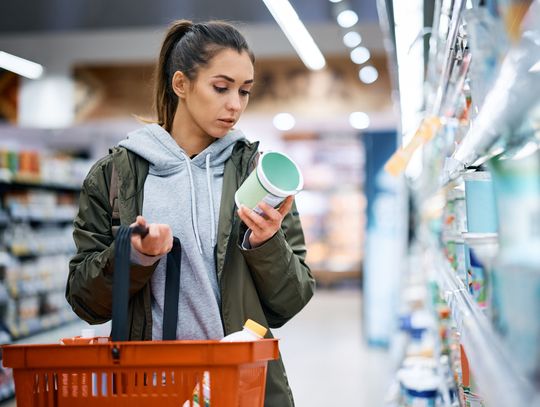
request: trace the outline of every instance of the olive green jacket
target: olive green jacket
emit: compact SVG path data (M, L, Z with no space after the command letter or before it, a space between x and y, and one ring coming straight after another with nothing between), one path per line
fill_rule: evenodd
M225 335L241 330L246 319L250 318L270 328L279 328L301 310L313 295L315 282L305 261L306 249L298 212L294 206L284 219L280 231L264 244L251 250L243 250L240 245L246 228L235 211L234 194L245 178L257 152L258 144L239 140L225 166L218 229L218 238L215 250L217 275L221 291L221 314ZM74 222L74 238L78 253L72 258L66 290L66 298L78 316L92 325L111 320L112 308L112 275L114 267L114 241L111 222L112 209L108 199L113 161L118 174L118 206L121 224L130 225L142 211L144 185L148 170L148 162L123 148L114 148L109 155L103 158L94 165L85 179L80 197L79 212ZM147 267L132 264L130 275L130 295L128 317L129 336L131 340L150 340L152 335L151 293L150 280L157 263ZM283 364L281 359L269 362L265 403L265 407L285 407L294 405Z

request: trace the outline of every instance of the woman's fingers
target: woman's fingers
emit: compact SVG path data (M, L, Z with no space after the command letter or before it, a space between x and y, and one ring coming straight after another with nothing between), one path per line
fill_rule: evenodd
M255 212L246 207L242 205L238 212L240 217L249 229L256 232L261 232L264 227L264 218L263 218Z
M172 248L172 231L169 225L163 224L146 224L143 218L144 227L148 227L148 235L143 239L138 235L132 235L132 243L136 249L145 254L154 256L168 253ZM136 224L140 225L142 224L138 223ZM139 216L137 220L139 221Z
M285 217L287 213L291 210L294 201L294 197L292 196L288 196L284 201L280 207L279 206L278 212L282 215L280 216Z
M275 223L276 222L281 222L282 218L282 216L279 211L274 208L263 201L261 201L258 205L258 206L263 212L267 219Z

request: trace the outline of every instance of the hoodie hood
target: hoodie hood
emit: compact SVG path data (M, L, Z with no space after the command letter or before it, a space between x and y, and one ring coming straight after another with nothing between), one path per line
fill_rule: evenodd
M162 176L167 176L179 172L189 162L193 165L204 169L208 164L208 168L221 166L230 156L235 143L240 140L246 139L243 133L239 130L232 130L223 137L216 140L194 158L190 159L185 151L180 147L169 133L157 124L148 124L142 128L128 134L127 138L119 142L119 146L123 147L135 153L145 159L149 162L149 173L153 175Z

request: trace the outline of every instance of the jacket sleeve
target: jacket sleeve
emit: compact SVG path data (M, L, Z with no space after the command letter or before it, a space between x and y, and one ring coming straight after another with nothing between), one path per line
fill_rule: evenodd
M239 245L250 270L257 289L269 324L271 328L279 328L300 311L309 301L314 293L315 281L308 266L305 262L306 250L303 233L296 205L293 207L283 220L281 229L270 239L262 245L253 249L242 249L241 244L246 228L243 223L239 238Z
M111 226L111 214L112 210L109 203L108 188L110 181L110 175L106 176L107 170L107 165L96 165L90 172L83 184L79 202L79 211L74 221L74 229L73 236L77 249L77 253L71 260L69 266L69 274L66 289L66 298L75 313L81 318L91 324L103 323L111 319L112 309L112 275L114 267L114 242ZM144 286L151 276L157 264L145 267L132 264L130 274L130 297Z

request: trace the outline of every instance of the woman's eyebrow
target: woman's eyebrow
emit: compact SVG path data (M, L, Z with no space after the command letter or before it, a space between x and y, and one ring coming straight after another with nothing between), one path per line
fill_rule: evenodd
M213 76L213 78L220 78L232 83L235 83L235 80L227 75L220 74L218 75ZM250 84L254 82L253 78L248 80L244 81L244 84Z

